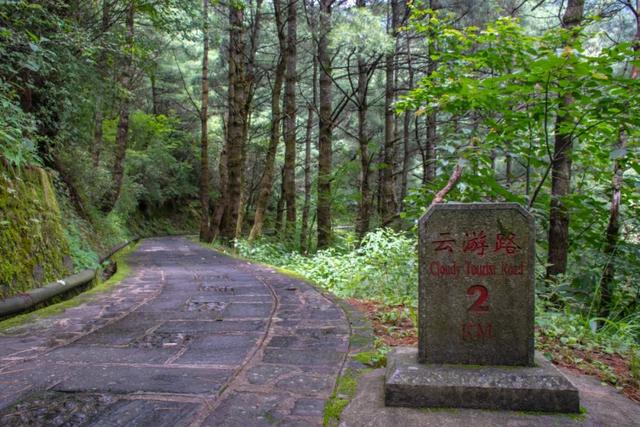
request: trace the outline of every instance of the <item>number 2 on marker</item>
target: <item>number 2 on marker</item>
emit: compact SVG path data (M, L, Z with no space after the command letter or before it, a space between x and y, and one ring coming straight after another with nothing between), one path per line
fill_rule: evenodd
M477 296L476 300L474 302L468 309L469 312L488 312L490 307L486 304L489 297L489 293L486 287L482 285L473 285L467 289L467 295L472 297Z

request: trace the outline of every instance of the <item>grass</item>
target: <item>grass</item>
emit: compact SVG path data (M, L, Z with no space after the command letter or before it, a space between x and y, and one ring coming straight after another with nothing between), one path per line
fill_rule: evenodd
M365 372L361 370L355 373L349 369L345 374L338 379L338 383L335 390L325 405L323 426L337 426L343 411L355 395L358 383L357 378Z
M98 283L86 291L70 299L49 305L35 311L15 316L0 322L0 332L16 327L35 320L39 318L46 318L63 312L69 309L77 306L87 301L91 296L108 291L120 282L130 274L131 268L126 261L129 254L133 252L137 249L138 244L133 244L128 246L119 252L113 257L113 261L117 263L118 268L116 273L107 280Z

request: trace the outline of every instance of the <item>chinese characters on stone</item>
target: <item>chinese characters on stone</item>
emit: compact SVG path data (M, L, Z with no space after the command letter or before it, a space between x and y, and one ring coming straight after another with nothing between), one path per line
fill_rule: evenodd
M446 251L450 253L454 253L456 248L460 249L465 253L474 253L482 257L490 247L487 241L487 234L482 230L465 233L461 246L458 246L457 240L452 237L451 233L447 232L439 233L439 239L431 241L436 252L442 251ZM515 241L517 237L513 234L504 234L498 233L495 237L495 244L491 246L495 254L501 252L506 255L514 255L518 252L519 248Z

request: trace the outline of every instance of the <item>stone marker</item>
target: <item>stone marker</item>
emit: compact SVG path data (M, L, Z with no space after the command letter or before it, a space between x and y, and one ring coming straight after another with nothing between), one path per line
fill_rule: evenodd
M517 204L449 204L432 207L420 220L419 232L420 270L419 305L419 361L429 363L532 366L534 354L534 257L535 234L533 218Z
M433 205L419 221L419 349L401 349L390 355L385 382L385 399L388 406L459 407L472 408L567 412L579 412L579 396L577 390L560 371L539 357L534 357L535 228L532 216L516 203L485 203L457 204Z

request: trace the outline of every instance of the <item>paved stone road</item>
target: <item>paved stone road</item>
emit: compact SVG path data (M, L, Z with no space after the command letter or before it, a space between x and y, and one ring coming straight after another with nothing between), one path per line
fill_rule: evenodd
M273 272L267 268L232 259L181 238L157 238L143 241L137 251L130 256L133 274L114 289L62 314L35 322L0 336L0 426L49 425L248 426L274 425L299 426L321 425L324 405L349 357L352 327L342 307L306 283Z

